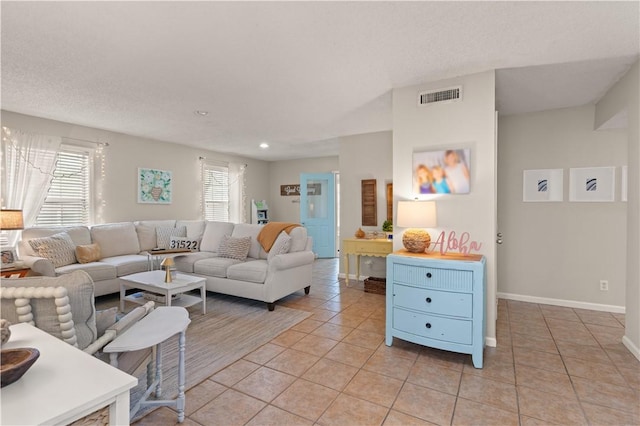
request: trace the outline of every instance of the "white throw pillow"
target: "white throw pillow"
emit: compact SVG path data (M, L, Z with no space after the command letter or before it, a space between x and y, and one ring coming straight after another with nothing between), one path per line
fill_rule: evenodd
M287 233L283 231L278 236L268 253L268 257L267 259L269 263L272 259L272 258L279 254L285 254L289 252L291 245L291 237Z
M69 235L65 231L48 237L31 239L29 243L36 254L40 257L46 258L51 261L54 267L56 268L76 263L75 246Z
M170 239L172 236L181 237L186 237L186 229L185 225L180 227L173 228L165 227L160 227L156 228L157 247L163 249L169 249Z

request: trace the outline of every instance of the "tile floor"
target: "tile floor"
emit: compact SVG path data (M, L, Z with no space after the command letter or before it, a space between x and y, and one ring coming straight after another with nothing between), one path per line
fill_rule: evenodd
M347 287L337 279L336 259L316 261L311 295L294 294L279 304L313 312L312 316L188 391L185 425L497 425L640 425L640 362L620 343L624 328L624 315L512 301L500 300L497 330L498 348L485 348L484 369L473 369L470 356L426 348L396 339L392 348L384 344L385 316L384 296L362 292L362 282ZM164 406L136 422L137 426L176 424L176 413Z

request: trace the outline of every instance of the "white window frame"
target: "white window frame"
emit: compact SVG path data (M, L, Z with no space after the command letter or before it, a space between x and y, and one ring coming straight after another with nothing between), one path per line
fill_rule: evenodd
M229 167L228 163L202 162L202 215L205 220L226 222L230 222L230 210L229 171ZM222 188L214 189L214 187L222 185ZM213 175L215 172L218 176ZM215 208L217 206L222 208Z
M41 216L43 209L46 209L47 204L59 203L63 203L73 204L77 202L78 198L58 198L56 195L50 194L53 189L54 192L58 181L58 165L59 157L56 161L56 167L53 173L53 178L51 187L35 223L36 226L45 226L49 227L60 226L87 226L93 223L94 215L94 163L93 159L94 155L94 149L72 145L64 144L60 148L58 156L68 154L78 154L83 155L86 159L86 165L81 168L79 172L72 172L72 176L76 177L80 174L85 176L84 184L86 188L82 198L86 203L86 213L81 221L64 221L66 220L55 221L47 220Z

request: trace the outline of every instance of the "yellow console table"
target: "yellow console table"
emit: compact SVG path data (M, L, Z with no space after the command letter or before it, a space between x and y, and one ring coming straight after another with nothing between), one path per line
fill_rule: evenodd
M345 256L345 262L346 284L349 285L349 255L353 254L356 256L357 280L359 280L360 274L360 256L384 257L393 252L393 243L391 240L383 239L366 239L348 238L343 240L342 249Z

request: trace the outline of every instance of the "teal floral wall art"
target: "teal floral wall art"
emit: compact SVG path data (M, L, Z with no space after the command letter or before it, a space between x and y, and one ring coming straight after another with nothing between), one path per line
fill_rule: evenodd
M168 171L145 168L138 168L138 203L165 204L171 204L172 200L172 172Z

